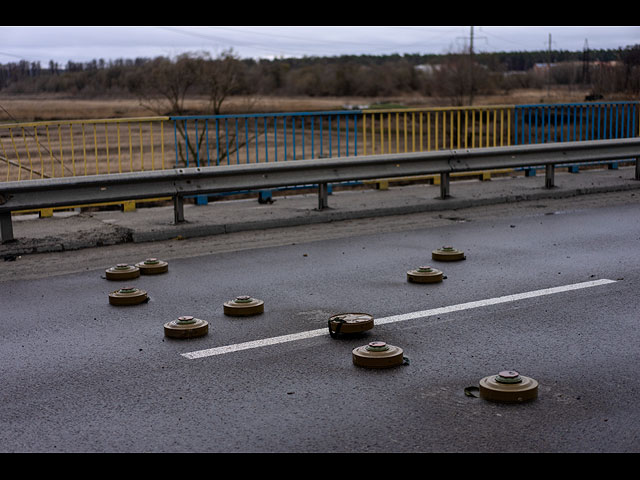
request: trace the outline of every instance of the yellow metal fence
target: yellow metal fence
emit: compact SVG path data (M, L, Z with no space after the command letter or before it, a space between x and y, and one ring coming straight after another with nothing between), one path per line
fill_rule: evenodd
M0 125L0 181L9 181L150 170L169 168L175 164L174 123L169 116L137 118L20 123ZM409 152L510 145L513 106L492 106L488 107L459 107L424 109L363 110L361 120L361 137L357 139L358 154L405 153Z
M164 169L173 164L165 157L173 151L172 125L167 127L168 117L147 117L139 118L20 123L0 125L0 181L16 181L41 178L47 178Z
M492 106L490 107L459 107L425 109L371 110L363 110L362 126L362 154L403 153L423 151L511 145L511 123L513 106Z
M513 106L491 106L489 107L457 107L422 109L368 110L363 112L362 125L362 146L363 154L381 154L404 153L426 151L512 145L511 129ZM378 189L387 189L390 181L398 182L414 180L427 180L434 184L439 184L439 175L428 175L423 177L380 179L365 182L376 185ZM456 175L476 177L482 180L490 180L492 172L467 172ZM506 173L506 169L492 173Z

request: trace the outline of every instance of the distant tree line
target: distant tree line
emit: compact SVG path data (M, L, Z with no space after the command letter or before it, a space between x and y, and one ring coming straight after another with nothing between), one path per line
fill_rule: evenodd
M351 55L332 57L281 58L270 60L239 59L231 49L214 58L199 52L184 54L172 59L165 57L68 62L63 66L51 61L44 67L38 62L22 61L0 65L0 93L18 94L56 93L87 97L112 96L134 96L144 101L159 114L185 114L184 100L191 95L205 95L209 100L209 113L220 113L225 99L230 95L335 96L385 97L412 94L449 98L455 104L462 104L474 95L506 92L516 88L539 88L550 85L586 85L598 94L623 92L633 94L640 92L640 44L614 50L560 51L476 53L471 63L468 53L384 55Z

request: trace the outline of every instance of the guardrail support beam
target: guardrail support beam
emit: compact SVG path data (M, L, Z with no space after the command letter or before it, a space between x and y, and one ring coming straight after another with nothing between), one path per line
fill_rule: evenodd
M445 199L449 197L450 195L450 173L448 172L444 172L440 174L440 195L441 199Z
M185 221L184 214L184 199L182 195L177 195L173 197L174 207L174 223L177 224L181 223Z
M11 212L4 212L0 214L0 238L2 243L6 243L10 242L14 240L13 233L12 223Z
M318 210L322 210L328 208L328 183L318 183Z
M554 180L555 166L552 164L548 164L545 168L545 188L553 188L554 186Z

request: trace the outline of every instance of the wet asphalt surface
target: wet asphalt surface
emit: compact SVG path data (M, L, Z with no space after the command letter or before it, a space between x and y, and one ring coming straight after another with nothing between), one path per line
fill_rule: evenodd
M508 452L637 452L640 448L640 416L638 412L639 310L637 301L640 230L640 209L637 203L574 208L568 201L562 209L539 208L525 215L504 213L471 221L449 221L445 224L376 232L375 228L338 238L284 242L279 245L171 258L169 273L128 282L149 292L148 303L129 307L109 306L107 294L122 285L104 279L104 265L80 265L72 272L2 282L3 328L0 368L2 383L0 450L7 452ZM196 359L185 358L185 353L324 328L330 315L345 312L367 312L379 318L601 279L614 280L607 284L380 325L355 337L325 335ZM505 405L466 395L464 389L504 369L514 369L540 382L538 399L526 403ZM354 366L350 351L375 339L401 347L410 362L384 371ZM431 262L430 251L448 243L466 251L466 261L439 265L447 278L440 284L419 285L406 282L406 271ZM169 339L163 335L163 324L181 315L192 315L210 322L207 336L188 340ZM241 318L224 316L222 303L244 293L266 301L263 315ZM81 257L70 256L68 262L82 262Z

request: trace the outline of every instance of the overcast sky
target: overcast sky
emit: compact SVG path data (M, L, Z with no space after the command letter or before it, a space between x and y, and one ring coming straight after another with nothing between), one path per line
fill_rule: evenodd
M134 59L139 57L150 58L160 56L173 57L186 52L209 52L213 57L230 48L241 58L258 58L353 55L418 54L458 52L468 48L471 31L471 26L137 26L50 26L0 26L0 64L26 60L32 62L39 61L44 68L51 59L63 66L69 61L82 62L93 60ZM474 51L482 52L548 50L551 35L551 49L558 50L582 51L587 45L589 49L615 49L640 44L640 26L473 26Z

